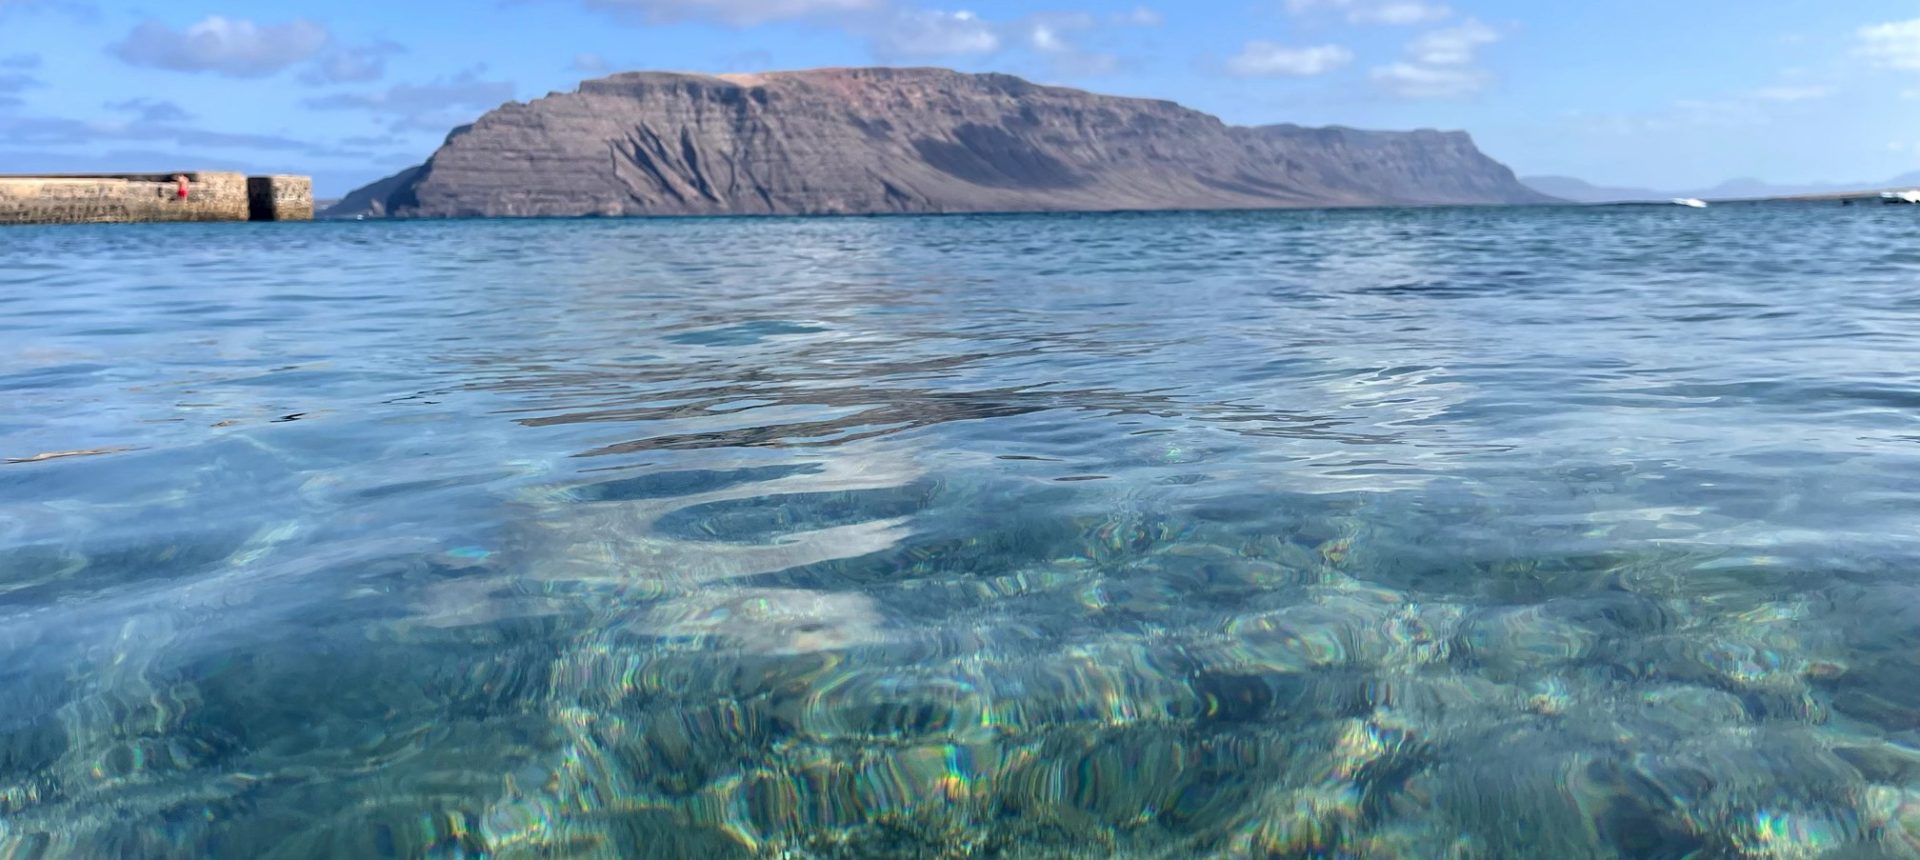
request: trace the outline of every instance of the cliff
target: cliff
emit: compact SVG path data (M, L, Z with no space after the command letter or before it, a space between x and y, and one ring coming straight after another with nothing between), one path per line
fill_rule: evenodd
M426 166L417 164L352 192L326 208L323 212L323 217L383 217L388 215L388 202L401 190L409 188Z
M1521 185L1510 170L1481 153L1464 133L1428 131L1396 133L1287 126L1237 127L1170 102L1107 96L1032 84L1006 75L972 75L942 70L873 68L721 76L634 72L583 83L577 91L503 106L453 134L425 164L353 194L327 216L521 216L859 213L1294 207L1314 206L1537 203L1552 200Z

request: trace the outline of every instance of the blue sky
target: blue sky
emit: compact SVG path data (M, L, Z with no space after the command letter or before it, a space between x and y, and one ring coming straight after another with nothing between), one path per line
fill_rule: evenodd
M314 173L324 194L335 194L426 157L448 129L507 99L528 100L621 69L740 71L871 64L926 65L997 71L1110 93L1173 99L1237 123L1289 122L1383 128L1439 127L1470 130L1486 151L1526 174L1566 174L1600 183L1692 188L1746 175L1778 182L1879 180L1920 168L1920 0L1042 0L273 0L0 0L0 172L224 168Z

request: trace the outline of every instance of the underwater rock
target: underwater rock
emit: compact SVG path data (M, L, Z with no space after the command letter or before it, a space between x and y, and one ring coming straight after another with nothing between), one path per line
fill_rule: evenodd
M1509 679L1528 675L1547 668L1580 660L1588 656L1599 643L1600 637L1591 629L1563 618L1545 606L1525 606L1475 611L1462 624L1458 639L1462 656L1496 677Z
M876 602L867 595L783 589L738 588L705 590L665 602L628 625L628 629L673 643L698 648L737 649L751 654L780 656L852 649L884 642L888 637L886 622Z

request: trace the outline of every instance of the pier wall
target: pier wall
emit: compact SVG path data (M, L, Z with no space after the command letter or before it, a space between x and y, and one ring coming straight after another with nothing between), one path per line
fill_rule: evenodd
M311 178L302 176L276 175L248 178L249 208L249 221L273 221L312 220L314 215L314 202Z
M142 222L193 222L267 220L309 220L313 216L311 181L305 177L279 176L250 178L238 173L200 171L165 174L72 175L50 176L0 176L0 224L60 224ZM179 196L183 177L188 194Z

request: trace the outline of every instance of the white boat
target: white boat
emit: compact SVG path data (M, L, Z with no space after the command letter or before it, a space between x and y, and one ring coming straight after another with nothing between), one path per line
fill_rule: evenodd
M1911 190L1900 192L1883 192L1881 196L1884 204L1899 204L1920 205L1920 190Z
M1708 203L1702 200L1695 198L1676 198L1671 201L1675 205L1691 208L1703 209L1708 207Z

